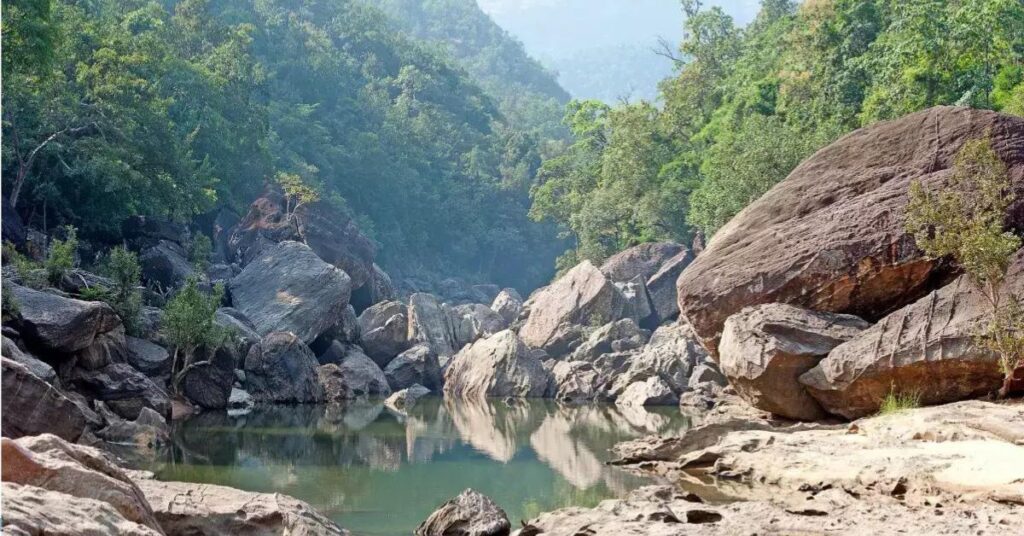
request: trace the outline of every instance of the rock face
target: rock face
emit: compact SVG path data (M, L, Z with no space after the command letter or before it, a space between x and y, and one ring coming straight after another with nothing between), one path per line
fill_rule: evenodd
M97 370L74 369L68 379L70 384L88 398L105 402L116 413L126 420L136 420L144 407L148 407L166 418L170 416L171 402L164 390L147 377L126 363L114 363Z
M592 363L584 361L559 361L551 368L553 388L553 396L556 400L568 402L580 402L596 400L603 398L605 394L603 389L604 382L601 374Z
M74 497L89 499L107 504L127 520L148 527L158 534L162 532L145 497L120 468L114 464L98 449L69 443L51 434L44 434L39 436L22 438L15 441L6 438L0 441L3 459L2 481L40 488Z
M310 349L293 333L277 332L265 336L258 345L252 347L245 359L244 367L247 390L257 402L292 403L314 403L324 400L324 392L317 375L318 362Z
M407 311L405 305L396 301L386 301L375 304L364 311L359 317L359 324L362 335L361 344L368 356L381 366L386 366L391 360L409 347Z
M500 315L510 325L517 319L523 307L523 300L520 294L514 289L507 288L500 291L491 304L491 309Z
M485 305L474 303L455 306L450 310L451 322L456 348L460 348L482 337L486 337L508 328L509 324L502 316Z
M991 310L986 300L965 276L952 283L891 314L856 337L832 350L826 358L800 378L810 394L829 412L853 419L874 413L888 392L918 395L922 404L939 404L987 394L997 390L1002 385L1002 374L996 356L978 344L975 335ZM1019 253L1009 270L1003 295L1018 294L1024 287L1024 257Z
M722 371L740 396L756 408L791 419L812 421L824 418L826 414L798 381L799 376L813 367L836 346L855 337L870 325L855 316L815 312L785 304L765 304L746 308L727 319L719 348L719 363Z
M140 371L151 376L160 376L169 373L172 365L170 355L166 349L149 341L133 337L126 337L127 362Z
M428 344L440 355L452 355L458 348L453 328L449 309L440 302L437 297L424 293L417 293L410 296L408 310L408 340Z
M234 373L238 358L232 348L222 347L216 351L209 363L197 366L186 373L181 384L182 393L192 402L205 409L221 409L226 407L235 377Z
M22 364L4 357L0 361L0 371L2 371L2 385L0 391L2 398L2 423L0 427L4 436L15 438L49 432L69 441L77 441L85 429L86 419L77 406L49 383L41 379Z
M694 254L689 250L684 250L666 261L657 272L647 280L646 286L652 309L659 323L663 323L676 317L679 313L676 283L683 271L692 263L695 258Z
M679 397L667 383L658 376L651 376L645 380L631 383L616 399L616 404L620 406L675 405L679 403Z
M583 261L551 285L535 292L528 301L530 315L518 333L523 341L531 347L544 349L555 355L551 350L558 346L560 329L565 324L588 326L601 325L620 318L626 306L626 299L610 280L588 261Z
M89 302L67 298L14 285L4 290L11 292L18 304L21 316L19 331L30 345L42 351L69 353L84 349L92 345L97 335L108 332L121 324L113 309L101 302Z
M210 536L226 534L312 536L317 535L347 535L348 533L304 502L279 493L254 493L222 486L181 482L166 482L142 478L134 480L151 505L156 518L168 536Z
M650 342L638 353L629 358L624 370L614 376L611 390L612 394L620 394L633 383L644 382L653 377L659 378L677 395L686 389L690 375L695 365L707 359L707 353L696 339L690 327L684 324L673 324L659 327L651 337Z
M686 251L685 245L669 242L657 242L637 245L620 252L608 258L600 268L601 272L616 282L628 282L639 275L645 282L659 271L666 261Z
M415 384L421 385L433 391L439 391L443 383L443 376L436 353L427 345L421 344L411 348L400 354L388 364L384 371L388 383L393 391L408 388Z
M1020 202L1024 188L1024 119L992 112L958 107L937 107L855 131L820 151L797 167L787 178L741 212L713 236L706 249L678 279L678 302L683 315L690 321L707 347L715 350L726 318L748 306L773 302L788 303L820 311L854 314L873 322L928 293L941 280L952 278L951 268L940 261L926 259L903 229L908 186L917 179L927 186L938 187L949 179L954 157L965 141L990 135L993 148L1007 165ZM1010 223L1017 228L1021 223L1015 215ZM1016 205L1010 214L1021 214Z
M251 205L248 213L232 233L229 242L229 246L243 266L258 257L263 249L282 241L301 241L308 245L320 259L344 271L351 279L351 288L358 289L372 280L375 249L372 242L362 234L351 219L325 202L310 203L299 207L290 218L286 213L286 203L282 194L275 189L266 192Z
M488 338L479 340L459 352L446 369L444 392L446 396L466 398L495 397L543 397L550 391L551 375L512 330L505 330Z
M184 250L179 244L166 240L160 240L157 244L144 250L139 257L142 279L149 284L157 285L163 289L172 289L180 287L188 277L194 275L195 271L188 259Z
M292 332L308 344L341 320L347 306L351 290L351 280L345 272L324 262L307 245L296 242L286 241L267 248L230 282L230 290L233 303L253 324L257 332L263 335L279 331Z
M323 387L327 401L332 402L340 402L353 399L366 397L389 396L391 392L388 381L383 372L372 360L360 351L351 351L342 360L340 364L329 364L320 366L317 371L320 383Z
M471 489L466 489L456 497L444 503L427 518L413 533L417 536L506 536L510 533L511 525L504 511L489 498Z
M2 340L2 355L26 367L30 372L44 381L51 384L56 380L57 376L56 372L51 366L19 348L14 341L3 335Z
M128 520L109 504L98 500L77 497L36 487L3 482L2 491L4 502L4 527L11 536L42 534L86 535L159 536L164 533Z
M642 347L648 341L650 333L645 330L641 330L635 321L631 318L628 318L609 323L593 331L587 339L574 352L572 358L576 360L591 361L606 353L627 351Z

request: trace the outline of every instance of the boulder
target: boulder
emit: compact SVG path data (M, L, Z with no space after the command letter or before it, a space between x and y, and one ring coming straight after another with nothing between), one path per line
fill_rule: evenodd
M665 262L688 250L683 245L670 242L657 242L653 243L646 243L631 247L608 258L600 268L601 272L615 282L627 282L639 276L645 281L649 279L662 268Z
M639 348L648 342L650 335L646 330L641 330L635 321L631 318L628 318L609 323L593 331L587 339L573 353L573 360L592 361L604 353L628 351Z
M372 266L372 272L370 281L366 284L353 290L351 301L358 314L372 306L379 303L396 299L397 294L390 276L375 263Z
M4 439L0 440L3 461L2 481L41 488L75 497L94 500L107 504L129 521L151 528L159 534L163 533L153 514L152 509L140 490L127 476L122 469L115 464L101 451L94 448L70 443L54 435L45 434L37 436L21 438L17 440Z
M285 241L266 249L243 269L230 283L232 302L252 323L256 331L262 335L281 331L293 333L306 343L310 343L322 333L338 323L345 313L351 290L351 280L345 272L321 260L307 245L296 242Z
M168 443L170 436L170 428L164 418L149 408L143 408L140 412L139 417L133 421L129 421L122 418L110 411L103 402L96 401L95 405L106 424L103 428L96 431L95 435L106 442L123 445L130 445L138 449L152 449Z
M740 396L756 408L791 419L811 421L822 419L827 415L798 381L800 375L811 369L835 347L856 336L870 325L856 316L816 312L785 304L764 304L746 308L726 320L719 348L719 363L722 371Z
M535 292L528 301L530 314L518 333L529 347L546 349L553 356L559 353L551 351L562 341L556 335L565 331L564 324L587 326L602 325L620 318L626 307L626 299L610 280L588 261L584 261L569 271L551 285Z
M272 188L252 203L248 213L233 231L229 240L229 246L237 261L244 266L261 255L262 250L281 242L290 241L305 242L317 257L345 272L351 280L351 288L358 289L371 280L375 247L371 241L361 233L355 223L344 213L325 200L302 205L289 216L286 212L286 200L278 189Z
M222 307L217 309L215 316L215 322L229 333L230 337L238 346L241 353L245 354L252 345L258 343L261 337L256 331L251 321L240 311L232 307Z
M245 390L232 387L227 404L227 407L229 414L243 414L249 412L255 404L253 397Z
M119 325L113 329L104 333L97 334L92 344L74 354L76 366L90 370L96 370L113 363L123 363L128 362L129 358L128 344L123 326Z
M27 231L20 216L11 204L7 196L0 196L2 204L0 208L0 234L4 243L11 242L15 247L20 248L24 246L26 241Z
M18 304L21 317L19 325L19 331L30 346L42 352L72 353L86 348L93 344L96 336L109 331L120 325L120 321L113 309L101 302L91 302L72 299L15 285L9 285L4 292L10 292Z
M422 385L433 391L439 391L443 383L443 376L436 353L428 345L419 344L403 352L388 363L384 370L385 377L392 390L398 390L408 388L416 384Z
M484 304L473 303L460 305L451 308L451 321L456 348L460 348L482 337L486 337L508 328L509 324L502 316Z
M514 288L505 288L500 291L494 299L491 305L491 309L497 313L510 325L515 322L522 310L523 306L523 300L520 294Z
M180 382L181 393L189 400L198 406L205 409L222 409L226 407L235 377L234 372L240 356L232 346L224 346L216 350L209 362L194 367L187 372Z
M400 302L394 301L384 301L367 308L359 317L359 322L361 333L361 344L368 356L381 366L386 366L391 360L409 347L409 336L406 306Z
M397 411L402 412L415 405L418 400L431 392L430 389L418 384L413 385L395 392L385 400L385 405L390 408Z
M2 356L12 360L22 365L26 368L33 374L42 380L48 383L53 384L57 378L56 371L48 364L38 359L34 356L20 349L14 341L4 335L2 338L2 349L0 349Z
M156 519L168 536L209 536L233 534L258 535L347 535L348 533L304 502L279 493L255 493L217 485L180 482L168 482L145 478L136 478L135 482L152 506Z
M323 387L327 401L332 402L338 402L365 397L389 396L391 392L387 379L378 366L369 357L357 350L353 350L338 364L329 364L320 366L317 371L320 383Z
M265 336L258 345L253 346L245 358L244 367L247 390L257 402L290 403L314 403L324 400L324 390L320 383L317 372L318 362L311 350L293 333L275 332Z
M665 262L658 271L646 281L646 288L657 323L664 323L678 316L679 310L676 283L683 271L692 263L695 258L694 254L689 250L684 250Z
M628 357L621 372L616 372L612 378L611 394L620 394L633 383L645 381L652 377L659 377L676 395L686 389L691 372L696 364L707 360L708 355L687 324L672 324L658 328L652 335L648 344L640 351ZM619 367L612 367L611 370L619 370Z
M1024 118L962 107L937 107L854 131L811 156L784 180L746 208L716 233L703 253L682 273L677 284L679 307L709 349L716 350L725 319L748 306L772 302L787 303L819 311L853 314L874 323L889 313L915 301L955 275L954 268L942 260L926 258L903 228L909 187L913 180L938 189L951 177L954 158L966 140L989 136L994 150L1006 164L1017 195L1009 223L1018 229L1024 195Z
M458 353L449 364L445 373L444 395L459 398L508 397L545 397L550 389L551 375L517 335L509 329L487 338L478 340Z
M167 290L181 287L188 278L195 275L195 269L188 259L185 251L179 244L165 240L161 240L155 245L143 250L139 256L139 262L141 269L142 280L148 284L157 286L161 289Z
M658 321L657 317L652 317L653 311L647 291L645 282L639 274L638 276L627 282L616 282L615 285L623 295L627 303L626 316L645 326L657 327Z
M127 519L109 504L99 500L78 497L33 486L25 486L3 481L2 488L4 515L4 527L11 536L28 535L98 535L116 534L120 536L161 536L165 533Z
M139 249L157 244L161 241L166 241L178 244L184 244L187 230L184 225L166 220L144 216L131 216L123 221L121 227L121 233L124 238L141 246Z
M162 347L146 340L134 337L126 337L127 362L133 367L150 376L162 376L170 373L171 365L171 357L168 351Z
M229 263L234 259L231 253L230 242L231 233L238 224L240 220L237 214L229 208L220 208L210 224L210 237L213 247L213 257L217 262L224 263Z
M456 497L444 503L427 518L414 532L415 536L506 536L510 534L511 525L504 511L488 497L471 489L466 489Z
M452 317L447 306L441 303L436 296L424 293L415 293L410 296L408 310L408 339L417 343L424 343L429 345L440 355L452 355L458 348L452 324Z
M593 363L585 361L560 361L555 363L551 370L553 386L553 396L556 400L568 402L582 402L603 399L606 395L603 387L605 383L601 373Z
M990 315L990 305L969 279L964 275L952 283L889 315L847 342L836 347L819 363L800 377L800 381L827 412L851 419L869 415L877 411L883 398L891 392L917 396L922 404L939 404L987 394L998 390L1002 383L1003 375L997 356L979 344L976 336ZM1024 256L1019 252L1008 272L1002 294L1020 296L1024 288Z
M643 381L632 382L616 399L616 405L623 406L673 406L679 403L679 396L661 377L653 376Z
M76 368L71 371L68 381L72 386L89 399L103 401L116 413L123 418L134 421L145 406L165 417L170 417L170 400L164 390L143 374L126 363L113 363L97 370L87 370Z
M2 406L0 430L4 436L13 438L44 433L51 433L69 441L77 441L86 428L86 419L78 406L48 382L38 377L27 366L2 356L0 360L0 371L2 371L2 385L0 391Z

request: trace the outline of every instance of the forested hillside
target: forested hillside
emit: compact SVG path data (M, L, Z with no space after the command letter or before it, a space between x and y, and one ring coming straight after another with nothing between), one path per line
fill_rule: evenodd
M223 204L242 210L269 181L296 177L351 213L380 247L380 258L387 268L409 273L423 269L529 287L547 279L557 246L549 228L528 220L528 190L540 159L537 138L501 112L512 108L501 95L494 99L440 50L407 37L386 14L362 1L247 1L185 0L178 2L4 0L3 180L5 193L28 224L45 229L68 223L92 240L117 240L121 221L136 213L186 220ZM558 89L539 69L508 72L525 86L535 84L558 99ZM497 74L483 80L485 85L500 87Z
M533 217L558 222L578 245L559 262L561 267L571 267L579 257L599 260L634 243L660 239L689 240L697 231L709 237L745 206L787 175L800 161L825 144L854 129L939 104L957 104L1024 114L1024 4L1016 0L981 0L961 2L938 0L808 0L800 4L786 0L764 0L758 17L743 29L719 8L702 9L700 1L684 0L686 35L677 55L677 74L660 84L660 102L611 107L596 101L571 103L565 118L575 137L575 144L543 163L534 192Z

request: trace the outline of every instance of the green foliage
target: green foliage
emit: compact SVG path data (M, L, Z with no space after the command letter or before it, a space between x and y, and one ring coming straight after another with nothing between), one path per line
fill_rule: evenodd
M313 203L320 200L320 192L316 187L306 184L300 175L291 173L279 172L275 178L276 182L280 185L285 195L287 202L286 213L290 215L302 205Z
M54 286L59 286L65 274L73 268L75 263L75 256L78 245L77 230L73 227L69 226L65 228L65 239L53 238L52 237L47 256L43 264L48 282Z
M9 285L4 281L0 290L0 316L0 320L7 322L15 319L20 316L20 308L16 299L10 291Z
M183 287L165 306L161 329L167 341L174 349L174 360L172 370L172 389L177 392L181 381L189 369L202 361L195 361L197 354L202 349L209 356L226 342L226 333L215 321L215 314L223 298L224 289L221 283L215 286L212 293L206 294L198 288L198 281L194 278L190 278Z
M880 406L878 413L880 415L890 415L917 408L921 406L921 399L920 395L917 391L903 392L898 392L894 384L890 390L882 400Z
M43 268L42 264L37 262L18 252L13 244L9 242L5 242L3 246L3 263L12 265L23 285L31 288L38 289L44 288L47 284L46 272Z
M137 255L122 245L111 249L103 265L103 271L113 282L113 287L104 299L119 315L129 335L137 335L140 328L140 313L142 304L141 285L141 269Z
M197 232L190 240L188 250L188 258L198 270L203 271L208 267L210 261L210 257L213 251L213 247L211 239L203 233Z
M77 295L79 299L87 301L98 301L109 302L111 295L109 290L101 286L95 285L97 286L90 286L82 288Z

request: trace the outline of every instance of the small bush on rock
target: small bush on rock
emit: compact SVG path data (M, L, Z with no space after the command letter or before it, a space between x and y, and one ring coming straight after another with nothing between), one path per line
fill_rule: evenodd
M209 260L213 250L212 241L208 236L202 233L196 233L190 242L188 252L189 261L200 271L205 271L209 264Z
M108 277L113 281L113 287L103 299L117 312L123 323L127 332L131 335L137 335L140 326L139 317L142 304L142 297L140 289L141 281L141 267L137 255L122 245L111 249L104 263L103 270Z
M31 288L40 289L47 285L46 275L41 264L18 252L14 245L7 241L3 246L3 264L13 266L23 285Z
M207 294L199 289L197 280L193 277L188 279L185 285L165 306L162 324L162 329L168 342L174 349L171 389L178 394L180 383L190 369L209 362L209 357L226 342L227 336L225 332L215 321L215 314L221 302L224 292L223 285L217 284L211 293Z
M75 253L78 246L77 231L74 227L69 226L65 228L67 234L63 240L54 238L50 245L47 257L44 263L47 280L51 285L58 286L66 273L74 267Z

